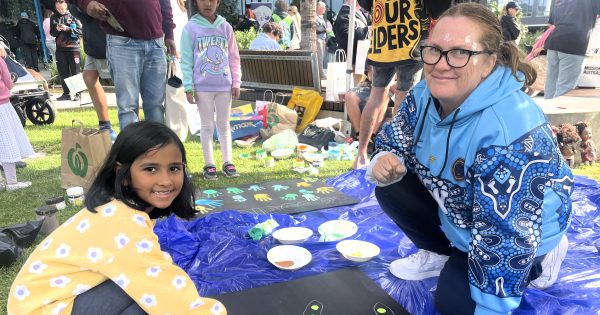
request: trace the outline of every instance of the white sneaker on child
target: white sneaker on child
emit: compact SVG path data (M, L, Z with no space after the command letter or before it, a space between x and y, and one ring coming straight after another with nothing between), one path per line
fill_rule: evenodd
M24 182L18 182L15 184L6 184L6 191L11 192L9 191L14 191L19 189L26 188L32 185L32 183L28 181Z
M419 280L439 276L442 269L449 258L448 256L442 255L426 250L421 249L417 252L407 257L396 260L390 264L390 272L395 276L401 279L410 280Z
M554 284L557 280L560 267L566 255L568 247L568 240L565 233L562 237L558 245L554 249L547 253L541 263L542 267L542 272L540 276L534 280L530 282L529 287L534 288L541 290L548 288Z

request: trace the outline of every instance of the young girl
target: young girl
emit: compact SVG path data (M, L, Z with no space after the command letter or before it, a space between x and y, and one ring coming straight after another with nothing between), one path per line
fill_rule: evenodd
M9 100L10 96L10 90L13 84L9 71L4 58L0 57L0 161L6 177L6 182L5 184L0 173L0 190L13 191L31 186L32 183L28 181L21 182L17 182L16 163L26 157L35 154L28 140L17 114ZM0 48L3 54L4 49Z
M200 297L193 282L184 271L172 263L171 257L160 249L157 236L153 232L153 219L174 213L185 219L193 216L191 183L186 175L185 149L175 133L163 124L152 122L139 122L127 126L118 136L105 162L87 194L86 208L77 213L45 239L31 254L14 281L8 299L8 314L227 314L224 306L218 301Z
M213 156L213 137L215 125L214 117L216 111L216 123L223 161L222 169L225 176L230 177L235 177L239 176L233 163L232 156L232 144L229 120L232 98L237 99L240 93L241 75L240 59L237 45L231 25L227 23L225 19L215 13L221 0L194 0L196 12L184 28L181 40L181 66L184 77L183 81L188 103L197 104L201 119L201 137L202 147L205 164L203 173L205 178L211 180L217 180L216 168Z

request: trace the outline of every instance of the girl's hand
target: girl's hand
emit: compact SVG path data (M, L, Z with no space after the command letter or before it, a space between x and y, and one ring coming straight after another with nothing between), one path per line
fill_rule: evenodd
M188 103L192 104L196 104L196 102L193 92L186 92L186 98L188 102Z
M239 99L240 95L240 88L232 88L232 98L236 100Z
M375 164L372 169L372 175L379 183L383 184L387 184L391 183L405 175L407 171L406 168L400 161L393 153L389 153L380 157L376 160Z

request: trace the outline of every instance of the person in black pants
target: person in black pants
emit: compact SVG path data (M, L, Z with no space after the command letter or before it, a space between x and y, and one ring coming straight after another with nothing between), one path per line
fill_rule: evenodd
M68 10L68 6L65 0L56 0L56 12L51 18L51 25L50 34L56 38L56 60L63 90L63 95L57 98L57 100L70 100L71 98L69 89L64 80L80 72L80 49L79 38L82 34L82 23L72 15ZM78 92L72 100L77 101L81 98Z
M25 59L26 67L32 69L39 72L38 64L37 47L39 35L39 30L37 25L29 19L27 12L21 12L21 17L15 28L15 34L19 39L21 44L21 48L23 52Z

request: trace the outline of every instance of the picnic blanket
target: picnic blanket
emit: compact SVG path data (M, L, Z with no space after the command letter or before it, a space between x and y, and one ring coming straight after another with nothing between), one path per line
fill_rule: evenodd
M388 270L391 261L416 252L416 248L381 210L373 194L374 186L364 181L364 172L358 169L327 180L327 184L361 201L356 205L331 208L296 215L276 214L262 214L258 215L233 211L220 212L189 222L172 217L159 221L155 227L162 249L172 255L174 261L190 275L201 295L210 296L257 287L310 276L354 266L358 267L412 314L437 314L432 300L438 278L431 278L420 281L406 281L394 277ZM521 305L513 314L596 314L600 312L600 257L598 249L600 245L600 210L600 186L594 181L577 175L573 197L574 216L568 235L570 247L560 273L558 282L547 290L526 289ZM312 253L313 259L308 265L294 272L280 270L271 265L266 258L267 250L279 244L269 236L256 243L248 238L247 231L256 224L274 218L282 227L299 226L311 228L315 233L309 240L301 245ZM381 254L367 263L357 263L346 260L335 249L336 242L319 242L317 228L321 223L334 219L346 219L358 224L358 232L350 238L369 241L381 247Z

